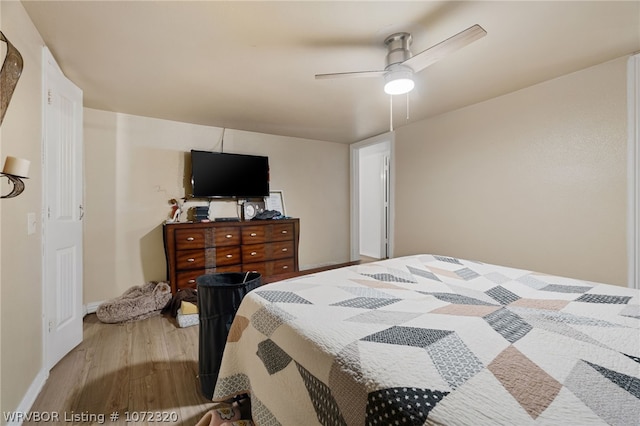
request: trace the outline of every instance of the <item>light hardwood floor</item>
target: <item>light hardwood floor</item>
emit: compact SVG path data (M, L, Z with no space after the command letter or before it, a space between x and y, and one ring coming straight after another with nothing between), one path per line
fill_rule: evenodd
M48 379L30 412L57 412L62 425L103 423L96 416L104 414L104 424L141 425L172 424L186 426L193 426L214 404L201 395L198 377L198 326L179 328L172 318L161 316L124 324L103 324L92 314L84 318L84 338L82 343L60 361L51 371ZM166 419L178 421L141 421L146 412L163 412ZM114 412L119 413L119 419L113 422L110 415ZM93 421L87 421L81 415L94 416ZM130 413L127 420L126 412Z
M367 256L361 254L360 257L360 263L368 263L378 261L383 259L381 259L375 258Z

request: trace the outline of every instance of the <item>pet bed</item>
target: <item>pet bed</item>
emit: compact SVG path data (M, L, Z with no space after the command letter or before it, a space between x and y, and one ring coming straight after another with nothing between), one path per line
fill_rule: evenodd
M101 322L108 323L118 323L144 319L154 315L159 314L161 309L171 300L171 292L169 284L165 282L157 282L153 281L147 283L142 286L134 286L118 297L103 303L97 308L96 315Z

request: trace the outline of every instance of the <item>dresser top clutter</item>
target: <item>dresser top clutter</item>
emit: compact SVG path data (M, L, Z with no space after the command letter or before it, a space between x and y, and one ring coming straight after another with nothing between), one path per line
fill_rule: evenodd
M173 293L183 288L196 288L196 278L200 275L225 272L242 272L257 271L265 278L275 275L298 271L299 219L288 219L236 221L232 222L225 221L182 223L166 223L163 227L164 244L167 263L167 276Z

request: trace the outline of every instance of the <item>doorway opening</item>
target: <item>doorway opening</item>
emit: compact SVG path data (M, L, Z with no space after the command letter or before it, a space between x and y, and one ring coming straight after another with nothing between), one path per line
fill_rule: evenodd
M393 256L393 158L393 133L387 133L351 145L351 260L365 262L389 258Z

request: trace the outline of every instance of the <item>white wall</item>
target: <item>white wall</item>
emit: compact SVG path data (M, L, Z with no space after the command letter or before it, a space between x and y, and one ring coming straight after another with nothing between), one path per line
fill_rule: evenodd
M0 253L0 342L2 356L0 362L0 413L19 408L31 398L35 398L44 379L42 370L42 285L41 228L39 220L35 235L27 235L27 214L32 212L40 219L42 194L41 153L42 125L42 40L19 1L1 1L0 6L1 14L0 27L5 35L23 56L24 66L0 130L2 142L2 165L7 154L31 160L30 169L25 191L19 197L1 200L2 212L0 219L1 244ZM0 190L4 195L12 188L3 177L0 181Z
M185 164L191 149L220 151L223 129L95 110L85 109L85 162L86 186L84 302L89 304L115 297L134 285L166 278L166 265L162 237L162 222L168 218L170 210L169 199L184 197L189 176L185 176ZM268 155L270 164L271 189L283 191L287 215L300 218L300 246L299 260L301 269L328 264L349 261L349 153L347 145L226 129L224 133L224 152ZM211 216L236 216L236 202L213 202Z
M624 57L471 106L397 129L396 138L397 183L396 190L396 255L423 252L437 253L517 267L548 273L625 286L627 281L626 230L627 109L626 90L626 57Z

